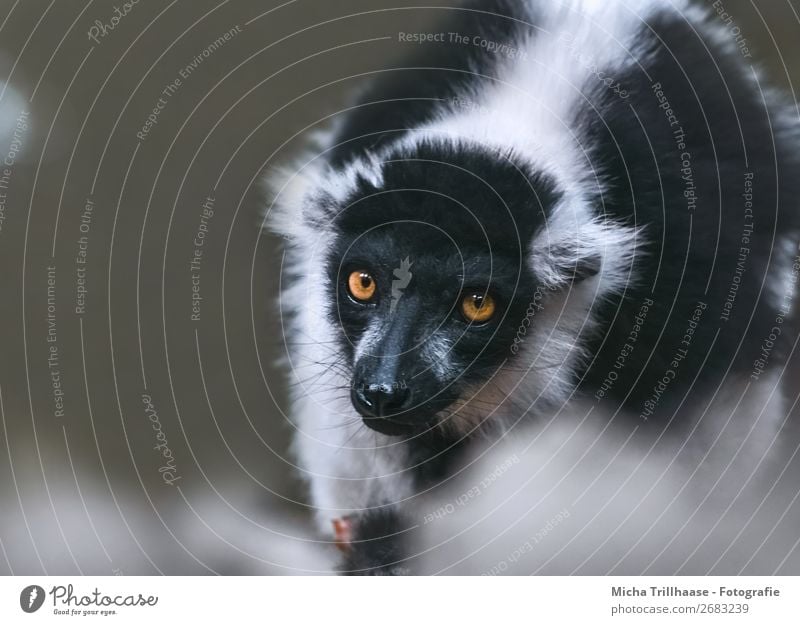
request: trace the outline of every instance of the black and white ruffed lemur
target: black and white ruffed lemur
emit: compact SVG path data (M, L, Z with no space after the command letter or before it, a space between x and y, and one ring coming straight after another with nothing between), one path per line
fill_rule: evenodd
M800 140L797 109L763 84L759 73L712 10L679 0L569 0L477 0L442 12L446 20L435 32L460 34L462 41L410 46L409 58L379 74L296 165L269 177L268 228L285 238L287 259L280 307L287 320L287 360L296 379L292 412L297 463L307 482L321 533L344 546L343 572L401 573L407 570L406 530L415 526L414 497L448 479L466 448L486 444L579 398L605 402L641 427L686 432L694 418L680 413L734 375L755 380L777 360L788 335L797 270Z

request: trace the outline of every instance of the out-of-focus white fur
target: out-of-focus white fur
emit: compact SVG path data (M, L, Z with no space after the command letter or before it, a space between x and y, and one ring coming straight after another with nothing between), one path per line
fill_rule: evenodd
M800 552L796 551L800 507L795 505L800 468L795 437L787 436L790 421L774 375L750 386L743 380L730 380L711 406L683 407L698 423L690 437L644 436L627 422L619 422L602 406L575 406L532 427L513 430L491 451L479 453L471 467L448 487L418 501L418 516L424 520L411 562L414 572L456 574L732 574L797 574L800 569Z

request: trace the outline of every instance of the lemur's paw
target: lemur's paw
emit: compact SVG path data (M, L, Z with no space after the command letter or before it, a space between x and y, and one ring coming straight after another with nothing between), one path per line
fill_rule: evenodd
M378 508L359 515L354 515L333 521L338 545L345 555L344 560L339 570L343 575L407 575L411 572L407 564L405 541L409 525L403 523L401 517L395 510L387 508Z

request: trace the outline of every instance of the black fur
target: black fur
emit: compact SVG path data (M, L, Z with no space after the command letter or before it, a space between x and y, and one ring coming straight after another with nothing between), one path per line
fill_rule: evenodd
M728 374L750 371L779 312L766 295L771 256L778 236L797 233L800 179L788 172L800 170L798 156L785 141L776 108L755 88L749 68L712 41L702 39L682 16L662 17L642 27L638 41L649 43L640 56L647 59L645 71L637 67L618 78L631 97L624 103L610 91L590 93L586 108L576 112L576 123L584 126L593 167L615 182L597 204L608 215L645 226L648 243L636 259L636 279L621 298L606 302L601 311L604 332L589 338L594 361L583 378L583 389L593 396L611 369L620 373L609 396L628 407L635 418L672 361L699 301L707 305L674 383L651 418L663 427L694 384L696 395L708 395ZM755 228L749 239L746 266L729 319L720 320L736 272L745 224L745 173L753 173ZM637 342L623 369L614 370L614 363L632 328L633 320L647 299L654 301ZM697 197L696 208L690 212L682 170L683 154L688 153ZM660 85L679 122L672 127L656 96L653 84ZM675 132L683 128L685 148L677 146Z

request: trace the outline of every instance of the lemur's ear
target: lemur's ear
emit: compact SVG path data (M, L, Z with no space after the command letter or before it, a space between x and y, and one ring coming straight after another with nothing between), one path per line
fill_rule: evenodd
M326 159L326 152L322 148L323 137L317 140L317 146L306 151L291 165L273 169L264 179L266 195L268 200L263 226L278 235L295 242L314 240L323 232L330 229L332 223L349 196L357 190L367 188L378 189L382 180L382 163L371 155L359 158L342 168L332 168Z
M576 209L562 206L554 211L535 235L532 242L532 269L542 283L553 290L574 286L591 278L599 279L598 295L623 290L632 275L631 264L638 245L642 242L640 230L618 222L591 215L580 207Z
M325 171L325 163L318 153L310 150L302 154L293 164L272 168L264 177L264 193L266 201L262 227L287 240L296 243L315 240L319 234L315 227L322 217L322 209L319 215L309 214L309 208L316 212L318 206L325 206L324 202L314 201L320 179Z

